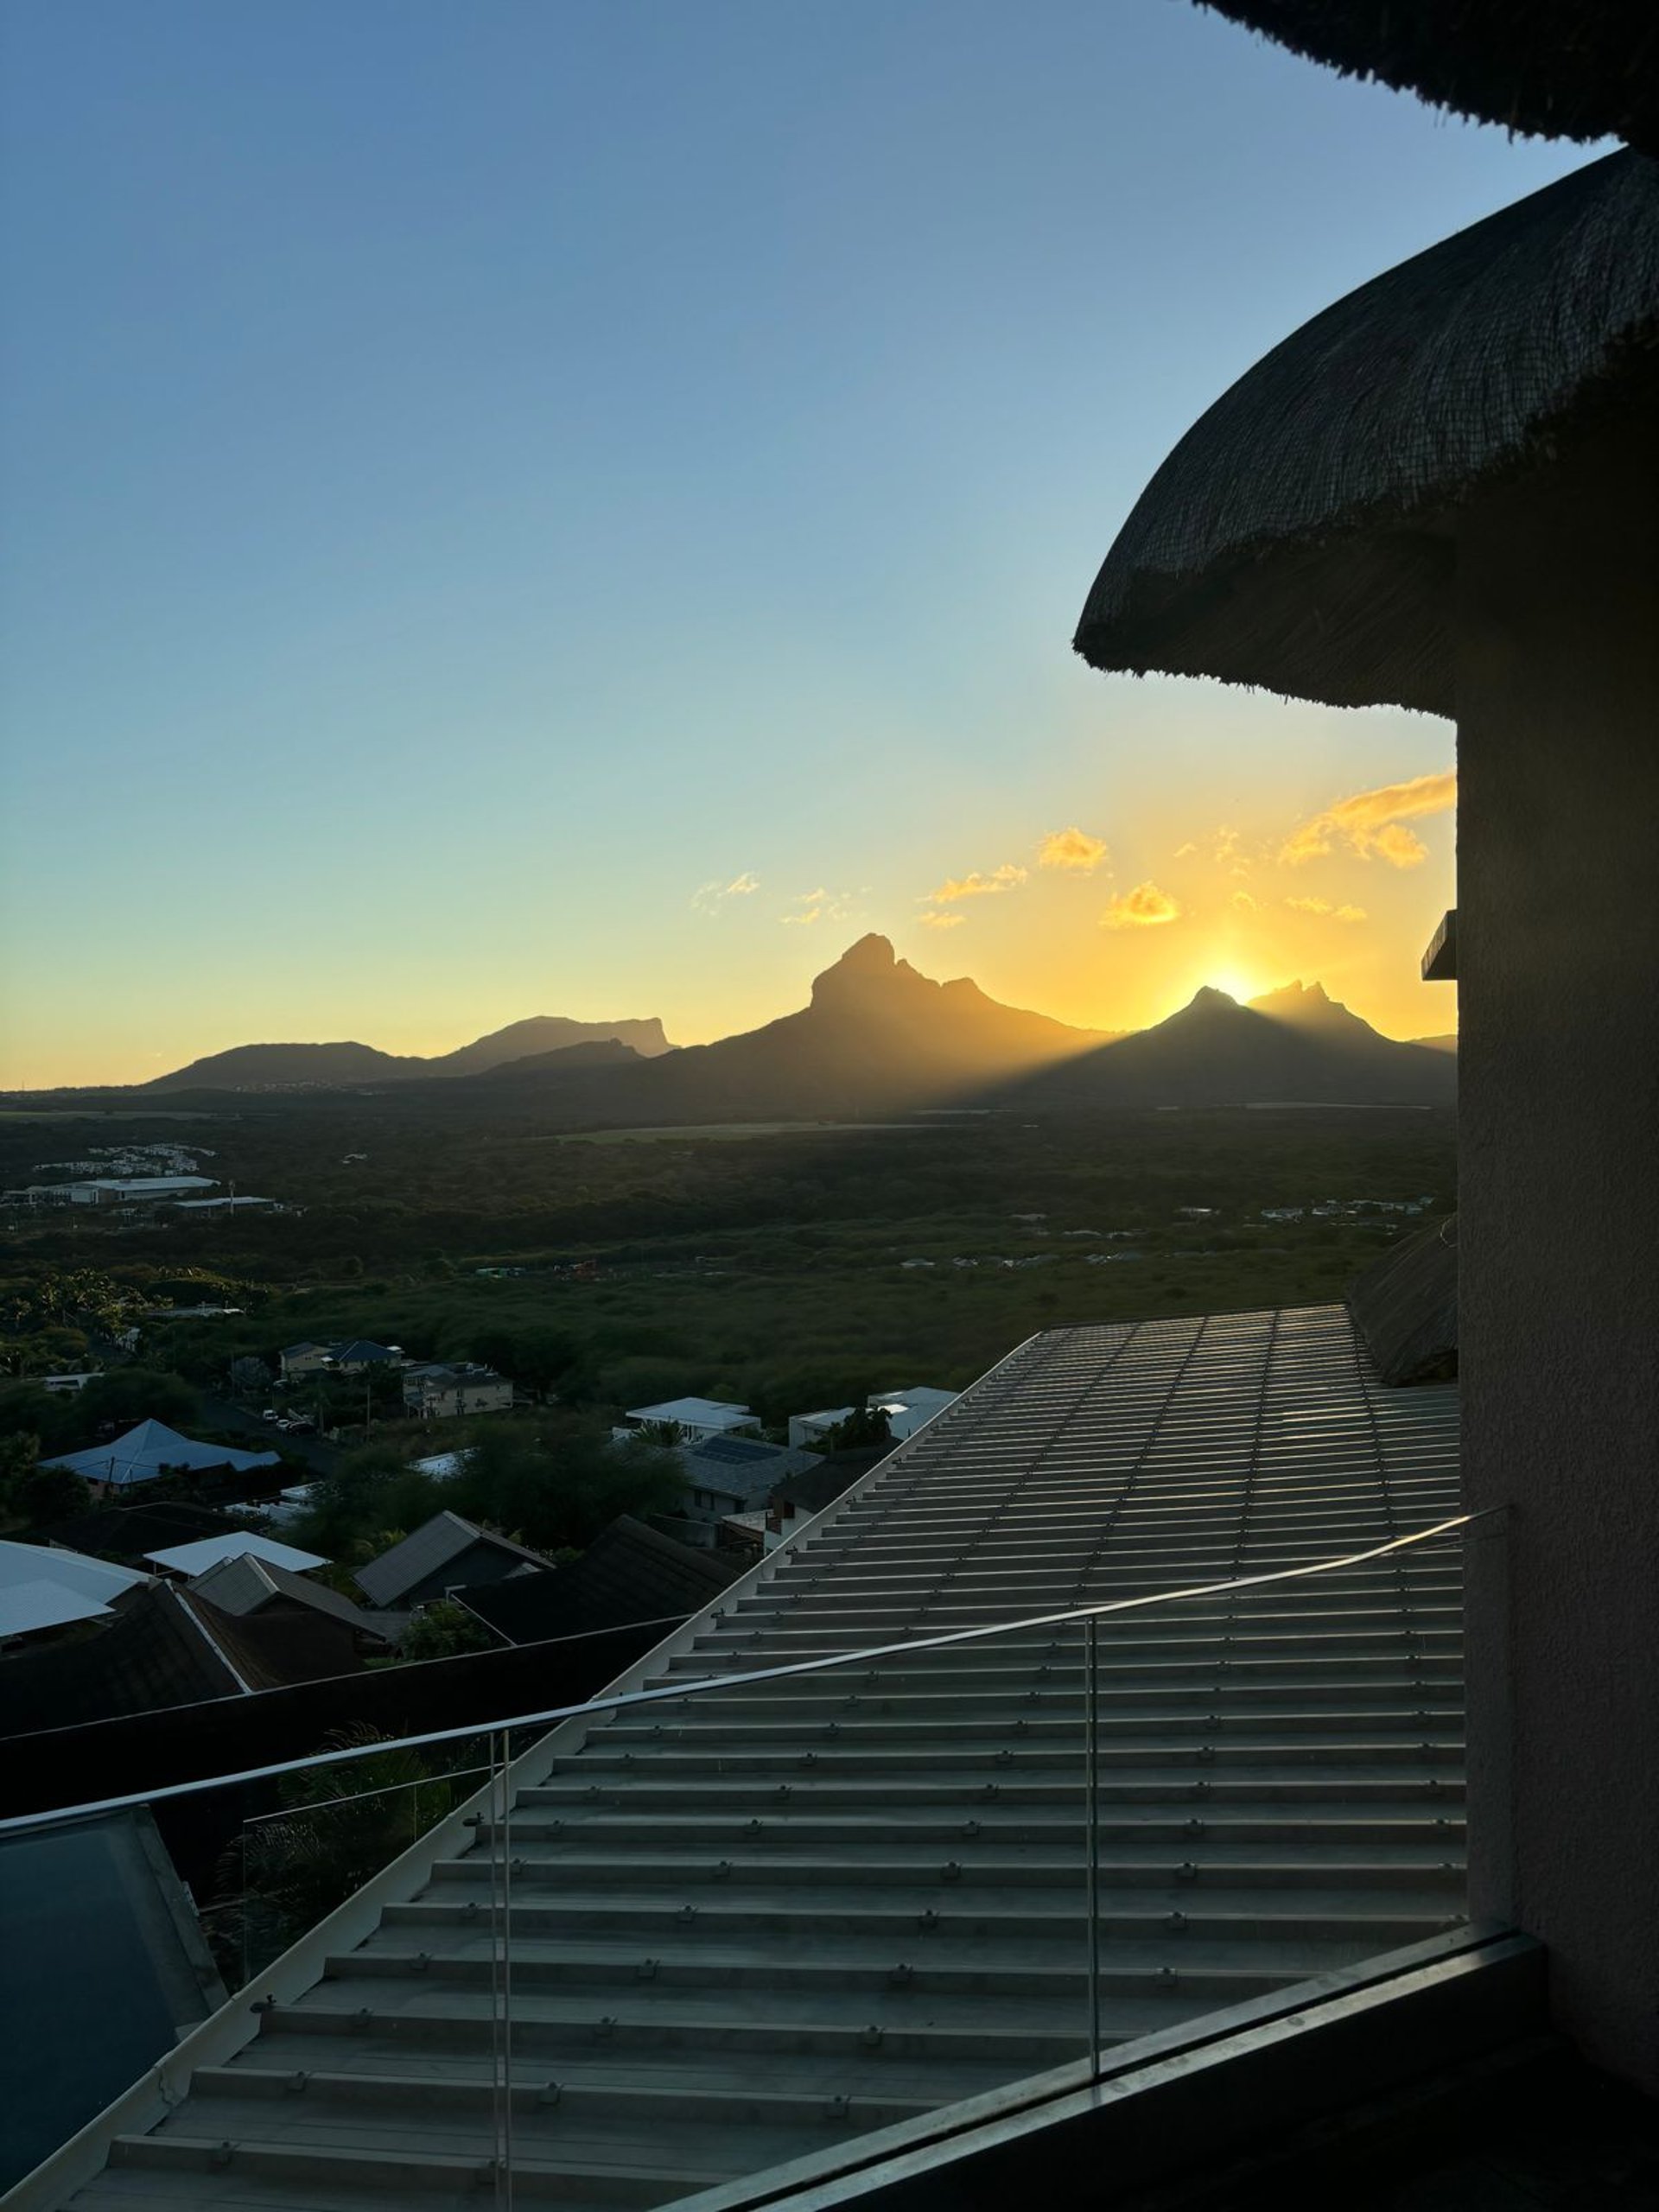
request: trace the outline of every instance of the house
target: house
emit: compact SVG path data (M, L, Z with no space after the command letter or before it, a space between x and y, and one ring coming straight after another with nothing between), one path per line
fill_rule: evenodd
M511 1409L514 1397L512 1382L487 1366L473 1363L427 1363L406 1367L402 1378L404 1410L423 1419L442 1419Z
M118 1204L180 1202L216 1187L217 1179L191 1174L167 1176L103 1177L75 1182L65 1187L70 1204L91 1206Z
M296 1575L327 1564L326 1560L256 1533L231 1531L146 1553L146 1563L156 1571L177 1579L193 1581L226 1563L247 1557L256 1558Z
M887 1415L889 1437L895 1443L906 1440L915 1430L953 1402L958 1394L924 1385L903 1389L873 1393L864 1401L867 1409L881 1411ZM823 1441L830 1431L849 1418L856 1409L849 1405L791 1417L787 1427L790 1445L798 1447Z
M331 1344L307 1340L283 1349L279 1356L282 1379L286 1382L327 1371L332 1363L334 1348Z
M674 1534L683 1542L709 1546L718 1542L720 1526L728 1516L761 1506L781 1479L804 1472L817 1464L814 1455L795 1449L770 1445L758 1439L721 1433L677 1445L673 1451L686 1484Z
M378 1618L339 1592L312 1580L262 1553L251 1550L223 1557L192 1578L189 1586L192 1596L239 1620L278 1613L320 1614L346 1627L367 1643L381 1648L395 1640L397 1624Z
M353 1339L329 1347L329 1363L334 1372L345 1374L360 1374L374 1369L403 1367L407 1364L402 1347L384 1345L371 1340Z
M498 1533L470 1522L445 1510L359 1570L353 1578L374 1607L410 1609L471 1584L494 1583L512 1576L541 1572L550 1565L544 1556Z
M279 1455L274 1452L252 1452L191 1439L154 1420L144 1421L112 1442L45 1460L42 1465L73 1471L100 1491L124 1490L173 1472L244 1471L279 1465Z
M383 1345L370 1340L354 1339L327 1343L305 1341L283 1349L279 1355L282 1379L286 1382L322 1374L360 1374L376 1369L406 1365L401 1347Z
M612 1432L620 1441L644 1428L677 1429L682 1438L693 1442L720 1435L742 1435L759 1432L759 1419L747 1406L696 1396L687 1396L626 1411L622 1425Z
M609 1524L574 1562L536 1574L515 1575L488 1586L461 1589L454 1596L497 1632L516 1645L597 1633L636 1624L661 1622L664 1634L673 1622L696 1612L744 1571L744 1563L721 1551L683 1542L632 1516L623 1515Z
M143 1573L92 1558L69 1549L19 1541L0 1541L0 1643L38 1635L85 1621L109 1617L118 1598L149 1580Z

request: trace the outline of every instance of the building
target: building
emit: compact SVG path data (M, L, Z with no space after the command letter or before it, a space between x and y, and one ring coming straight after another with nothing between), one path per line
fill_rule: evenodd
M722 1433L679 1444L673 1452L686 1484L675 1534L683 1542L710 1546L719 1541L721 1526L729 1516L761 1507L780 1481L818 1465L813 1455L797 1449L773 1446L754 1438Z
M1163 463L1108 553L1079 624L1077 650L1102 671L1209 676L1328 705L1392 704L1456 725L1459 887L1456 929L1430 950L1430 973L1459 983L1459 1276L1457 1294L1465 1503L1507 1518L1508 1565L1489 1559L1470 1588L1471 1891L1478 1914L1548 1947L1553 2025L1596 2066L1659 2095L1659 1762L1643 1755L1659 1707L1659 1487L1652 1475L1659 1415L1659 1181L1650 1115L1659 1052L1659 942L1648 826L1659 812L1659 552L1652 492L1659 475L1659 142L1652 62L1635 69L1615 10L1586 10L1516 43L1501 10L1390 39L1386 10L1300 10L1297 42L1346 67L1401 73L1459 107L1560 131L1577 86L1587 111L1644 115L1643 148L1608 154L1363 285L1275 347L1212 407ZM1228 10L1281 33L1286 10L1231 0Z
M486 1366L472 1363L426 1363L405 1367L403 1376L403 1395L405 1412L429 1420L511 1410L514 1398L512 1382Z
M889 1436L894 1443L906 1440L917 1428L955 1402L956 1394L925 1385L901 1389L874 1392L864 1401L867 1409L882 1411L887 1417ZM823 1441L830 1431L849 1418L855 1409L850 1405L791 1417L788 1425L788 1442L797 1447Z
M687 1396L628 1410L623 1416L623 1424L612 1433L620 1441L643 1429L677 1429L683 1440L696 1442L714 1436L758 1434L760 1422L747 1406L696 1396Z
M543 1555L445 1510L356 1573L353 1578L375 1608L409 1610L471 1585L487 1584L547 1569L550 1563Z
M279 1355L282 1379L288 1382L329 1374L360 1375L372 1370L403 1367L407 1363L401 1347L383 1345L369 1340L354 1339L327 1343L305 1341L283 1349Z
M43 1465L61 1468L80 1476L99 1491L123 1491L177 1472L245 1471L277 1466L281 1461L276 1452L253 1452L188 1438L158 1421L146 1420L111 1442L42 1461Z
M324 1558L298 1549L254 1532L228 1531L149 1551L144 1556L149 1567L175 1579L194 1582L217 1567L247 1557L259 1560L296 1575L329 1564Z
M64 1185L69 1204L91 1206L123 1204L181 1202L216 1187L217 1179L191 1174L124 1177L99 1177Z
M110 1617L118 1599L149 1579L143 1573L86 1556L70 1549L20 1541L0 1541L0 1644L35 1637L75 1624Z

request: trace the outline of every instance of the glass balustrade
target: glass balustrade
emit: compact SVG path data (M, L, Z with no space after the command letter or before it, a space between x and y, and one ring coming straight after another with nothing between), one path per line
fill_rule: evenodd
M738 2207L799 2177L856 2167L962 2120L990 2093L1045 2096L1122 2067L1148 2037L1182 2037L1239 2008L1272 2008L1305 1982L1451 1933L1464 1921L1460 1532L1386 1550L1400 1531L1375 1498L1357 1497L1346 1522L1355 1557L1328 1565L1330 1507L1312 1536L1290 1505L1142 1541L1125 1518L1085 1559L1040 1541L1020 1564L1020 1587L1055 1606L1008 1623L1010 1561L961 1554L720 1617L695 1647L664 1647L635 1695L565 1719L415 1745L366 1741L276 1777L157 1800L156 1814L197 1898L223 1976L257 2013L257 2033L167 2124L232 2143L374 2147L409 2167L529 2198Z

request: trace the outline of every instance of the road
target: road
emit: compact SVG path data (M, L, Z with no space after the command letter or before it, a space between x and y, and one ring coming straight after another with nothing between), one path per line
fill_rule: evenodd
M285 1433L229 1399L207 1395L202 1400L205 1420L217 1429L245 1433L260 1440L259 1448L281 1448L303 1459L313 1473L321 1477L333 1473L341 1456L340 1448L317 1435Z

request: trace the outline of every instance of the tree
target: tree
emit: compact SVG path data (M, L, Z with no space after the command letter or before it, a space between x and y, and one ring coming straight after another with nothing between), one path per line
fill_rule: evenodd
M262 1359L251 1355L237 1357L232 1361L229 1372L232 1389L249 1395L259 1395L270 1388L273 1378L271 1368Z
M891 1429L888 1414L880 1407L858 1406L823 1434L823 1449L829 1452L870 1449L891 1442Z
M321 1919L450 1811L457 1798L457 1787L423 1756L409 1751L374 1751L384 1737L370 1725L358 1724L327 1736L322 1750L364 1746L365 1757L346 1764L319 1767L283 1780L281 1815L247 1822L219 1860L216 1898L203 1919L228 1981L237 1986ZM448 1756L456 1766L476 1764L463 1744Z
M481 1621L462 1605L444 1599L422 1606L412 1617L396 1645L397 1661L415 1663L496 1648L496 1639Z
M92 1495L86 1482L70 1469L50 1466L35 1466L17 1478L10 1488L11 1503L29 1529L39 1529L54 1522L72 1518L88 1510Z
M134 1367L117 1370L93 1378L73 1402L75 1429L91 1441L105 1423L124 1428L149 1418L172 1427L185 1429L201 1418L200 1395L184 1378L175 1373Z

